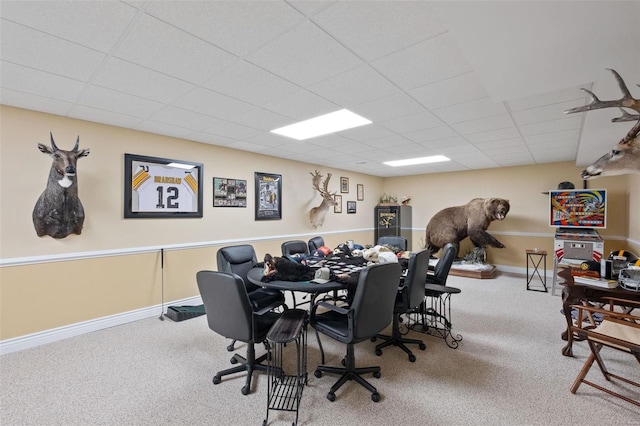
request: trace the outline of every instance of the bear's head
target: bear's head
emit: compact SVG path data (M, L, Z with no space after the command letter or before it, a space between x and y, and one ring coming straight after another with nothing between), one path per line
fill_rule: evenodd
M492 220L504 220L509 212L510 208L509 200L498 198L491 198L487 200L486 211Z

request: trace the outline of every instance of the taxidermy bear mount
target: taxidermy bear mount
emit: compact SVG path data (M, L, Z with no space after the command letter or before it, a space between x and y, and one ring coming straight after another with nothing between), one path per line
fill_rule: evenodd
M503 244L486 231L492 221L505 219L510 209L509 200L498 198L475 198L464 205L445 208L434 215L426 227L426 239L427 247L434 253L449 243L453 243L459 251L460 242L468 236L476 247L484 247L488 245L498 248L505 248Z

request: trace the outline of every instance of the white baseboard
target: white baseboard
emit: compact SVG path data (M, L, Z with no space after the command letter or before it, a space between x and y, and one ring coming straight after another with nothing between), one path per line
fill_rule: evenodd
M202 301L200 296L194 297L171 302L164 304L164 310L162 305L156 305L136 310L90 320L40 332L0 341L0 355L6 354L19 351L73 337L107 328L125 324L131 322L156 316L161 312L166 314L166 307L178 305L201 305Z

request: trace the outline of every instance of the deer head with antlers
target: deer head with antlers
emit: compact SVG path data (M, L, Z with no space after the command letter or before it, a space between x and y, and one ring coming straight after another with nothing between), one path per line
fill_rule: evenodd
M640 100L632 97L623 79L615 70L609 69L614 75L623 94L623 98L616 100L602 101L598 99L596 95L587 89L581 88L591 96L591 102L587 105L570 109L564 112L568 114L612 107L618 107L622 112L622 116L612 119L612 122L636 121L636 123L623 139L619 141L610 152L601 157L581 172L582 179L588 179L599 176L624 174L629 173L640 173L640 134ZM632 109L636 113L630 113L622 108Z
M319 192L323 199L321 205L314 207L310 210L310 222L314 229L322 225L329 207L337 205L334 197L337 192L329 192L328 187L329 182L332 175L331 173L327 173L327 177L322 183L322 189L320 185L323 176L316 169L314 173L309 172L312 176L312 185L313 189Z

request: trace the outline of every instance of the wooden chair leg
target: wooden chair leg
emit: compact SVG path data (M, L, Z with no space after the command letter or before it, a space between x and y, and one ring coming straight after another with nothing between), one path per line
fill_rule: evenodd
M607 381L610 381L610 374L606 368L602 359L600 355L600 351L602 347L602 345L597 344L589 340L588 343L598 365L603 375Z
M584 378L590 369L595 359L595 356L592 352L587 359L583 367L576 378L571 388L571 393L575 394L578 388L582 382Z

